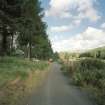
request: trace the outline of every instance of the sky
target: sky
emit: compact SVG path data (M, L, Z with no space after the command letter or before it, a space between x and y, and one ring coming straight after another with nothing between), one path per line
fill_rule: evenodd
M44 9L45 14L44 19L48 26L47 32L52 45L53 50L59 52L69 51L68 52L84 51L95 48L105 46L105 0L41 0L42 2L42 6Z

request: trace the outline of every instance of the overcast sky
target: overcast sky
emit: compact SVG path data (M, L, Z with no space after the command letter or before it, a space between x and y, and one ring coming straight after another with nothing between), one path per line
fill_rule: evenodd
M64 51L83 51L85 50L103 46L105 45L105 0L41 0L42 2L42 6L44 7L45 11L45 16L44 20L47 22L48 26L48 31L49 37L51 41L54 51L59 51L57 52Z

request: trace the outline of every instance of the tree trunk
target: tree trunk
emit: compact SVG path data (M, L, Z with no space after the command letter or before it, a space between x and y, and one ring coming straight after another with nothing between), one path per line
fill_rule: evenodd
M1 47L1 55L4 56L7 54L7 31L5 25L3 28L2 38Z
M10 46L10 52L14 51L13 50L13 47L14 35L11 35L11 39Z
M32 51L31 41L28 45L28 59L31 60L31 51L32 53L31 49Z

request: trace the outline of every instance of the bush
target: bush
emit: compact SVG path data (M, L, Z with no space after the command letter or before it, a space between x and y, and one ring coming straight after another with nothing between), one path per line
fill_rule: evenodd
M91 58L84 58L80 59L71 61L67 64L64 64L62 69L64 73L70 76L70 74L72 75L71 78L72 76L75 85L81 86L87 88L91 91L99 105L105 105L105 99L104 101L105 97L105 62L104 60L93 58L95 59Z

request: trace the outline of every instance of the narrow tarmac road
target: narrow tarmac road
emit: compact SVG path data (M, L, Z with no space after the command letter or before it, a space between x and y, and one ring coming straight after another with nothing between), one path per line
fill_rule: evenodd
M48 76L48 77L43 85L39 88L37 92L33 93L33 95L27 100L27 104L25 105L94 105L88 98L86 94L79 89L74 86L69 84L68 79L64 76L60 70L60 65L56 63L52 64L51 70Z

